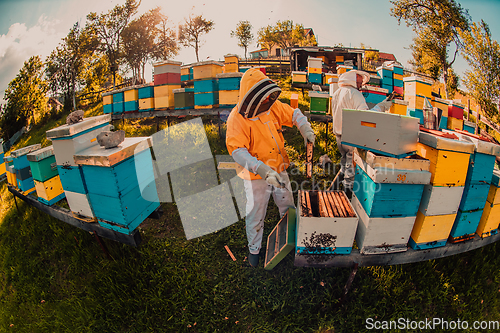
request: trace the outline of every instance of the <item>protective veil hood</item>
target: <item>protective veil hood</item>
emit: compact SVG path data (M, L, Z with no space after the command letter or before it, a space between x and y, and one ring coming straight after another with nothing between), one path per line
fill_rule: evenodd
M282 90L271 80L267 77L258 69L251 68L246 71L241 80L240 86L238 106L238 112L245 118L252 118L263 112L268 111L278 98Z
M357 88L356 78L356 74L361 75L363 78L363 85L369 82L370 78L369 74L363 71L357 70L351 70L347 72L342 74L339 78L338 85L341 86L351 86L355 88Z

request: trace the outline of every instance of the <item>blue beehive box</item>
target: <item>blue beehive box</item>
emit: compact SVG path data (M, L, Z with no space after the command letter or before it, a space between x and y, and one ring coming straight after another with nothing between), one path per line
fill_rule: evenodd
M201 79L203 80L198 80L194 81L194 94L199 93L214 92L219 90L218 88L217 79Z
M393 81L393 85L396 87L404 87L404 81L395 79Z
M138 88L138 97L139 99L154 98L154 86L148 85L150 86L146 86Z
M444 116L442 116L440 121L439 128L440 129L447 129L448 118Z
M122 102L124 102L124 93L123 91L121 92L117 92L113 94L113 103Z
M10 156L13 158L13 164L15 169L18 170L25 169L23 168L29 167L29 162L27 156L27 154L42 148L40 144L35 144L29 146L12 151Z
M240 86L241 78L243 74L239 72L234 72L236 73L223 73L217 74L218 82L218 89L221 91L228 90L239 90Z
M424 124L424 121L423 110L418 109L414 109L408 108L407 111L408 111L408 115L412 117L418 118L420 124Z
M308 73L308 81L311 83L322 84L322 74L314 73Z
M112 113L113 111L113 104L106 104L108 105L103 105L103 113L105 114Z
M128 112L137 111L138 109L138 101L136 100L137 101L132 101L124 102L124 112Z
M392 84L392 81L390 84L386 84L382 83L381 86L381 88L386 89L387 89L389 93L392 93L394 88Z
M61 166L57 166L57 167L61 182L64 190L76 193L85 194L87 193L87 191L82 171L80 166Z
M124 111L124 102L116 102L112 104L113 106L113 113L123 113Z
M121 233L130 234L160 205L157 194L150 147L151 143L149 137L135 137L126 139L118 147L107 149L97 146L92 147L75 155L75 160L81 167L85 180L92 208L101 226Z
M218 92L212 92L208 93L195 93L194 95L194 99L195 107L198 106L205 106L216 105L219 103Z

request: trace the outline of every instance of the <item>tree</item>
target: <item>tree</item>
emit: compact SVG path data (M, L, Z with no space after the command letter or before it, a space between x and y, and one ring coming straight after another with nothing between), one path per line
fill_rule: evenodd
M278 21L275 26L269 26L262 28L258 31L258 44L262 47L266 47L269 51L275 45L281 46L282 50L295 45L302 46L316 46L317 44L315 37L305 36L305 30L302 24L294 24L292 20L286 20L284 21Z
M91 27L95 30L101 42L100 47L101 51L107 55L110 66L110 70L113 75L113 86L115 89L116 83L116 73L118 70L122 56L120 51L121 41L121 35L131 18L137 11L139 4L134 0L126 0L125 5L118 5L106 13L96 14L98 13L92 12L86 16Z
M201 15L194 17L190 15L189 18L185 18L185 23L180 25L179 26L179 31L178 38L180 43L185 46L194 48L197 60L199 63L199 48L205 43L201 38L202 34L206 34L213 29L215 24L212 20L208 20L204 19Z
M454 0L392 0L393 8L391 8L391 15L397 18L399 24L403 19L410 28L410 25L417 34L417 40L414 39L414 43L412 49L418 57L413 59L417 66L433 68L436 64L425 65L422 62L433 58L439 65L439 75L443 77L443 82L448 83L448 69L451 68L462 45L459 37L458 30L468 30L470 18L468 11L464 9ZM452 60L448 60L448 52L451 44L455 44L455 49ZM446 98L449 98L448 90L445 83L445 88Z
M498 42L492 39L491 32L488 26L482 19L480 23L473 23L470 30L460 31L460 35L464 42L464 46L461 52L462 55L469 65L471 69L465 72L464 82L470 94L481 107L482 110L487 116L495 118L498 122L498 103L500 96L500 46Z
M16 77L10 82L5 92L4 98L7 102L0 123L0 127L2 130L2 137L6 140L23 127L29 124L34 124L44 116L46 108L46 94L48 90L47 82L43 79L44 71L44 66L40 56L33 56L27 61L26 61Z
M158 31L158 35L156 41L156 46L157 46L153 55L154 59L159 60L166 60L178 54L179 50L176 40L175 31L169 27L169 22L168 17L161 13L159 13L160 21L157 27Z
M91 28L81 29L78 23L76 23L65 38L47 59L46 73L49 80L49 85L52 91L56 92L62 89L64 96L64 101L65 109L70 109L71 103L74 110L77 108L76 103L76 91L83 83L83 78L82 73L86 63L98 45L98 41Z
M252 26L249 21L240 21L237 25L236 30L232 31L231 32L231 37L236 37L238 40L238 45L239 47L243 47L245 52L245 60L247 57L247 49L251 42L253 41L254 37L251 31L252 30Z

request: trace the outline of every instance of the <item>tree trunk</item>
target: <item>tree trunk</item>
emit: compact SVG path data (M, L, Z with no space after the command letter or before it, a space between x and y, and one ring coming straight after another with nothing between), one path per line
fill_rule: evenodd
M246 46L244 47L245 53L245 60L247 60L247 47Z
M198 63L199 61L198 46L198 41L196 41L195 44L195 50L197 61Z
M444 85L445 97L446 99L450 99L447 85L448 76L447 69L448 69L447 66L443 66L443 75Z

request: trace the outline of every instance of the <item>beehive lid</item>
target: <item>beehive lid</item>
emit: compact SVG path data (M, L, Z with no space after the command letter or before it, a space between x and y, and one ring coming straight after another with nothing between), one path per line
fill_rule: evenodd
M393 104L397 104L407 106L409 105L409 101L397 99L394 99L392 100Z
M309 97L318 98L329 98L329 92L327 91L324 92L320 91L309 91Z
M3 160L4 160L5 163L9 163L13 162L14 157L13 159L13 157L9 155L10 156L4 156Z
M470 142L466 142L448 138L438 136L428 133L420 131L419 134L419 142L426 145L436 149L453 151L466 153L470 153L470 154L474 153L475 148L474 144Z
M300 71L292 71L292 74L299 75L306 75L307 73L308 72Z
M500 145L483 140L482 140L477 136L473 134L464 133L464 131L459 132L446 130L443 130L443 132L456 134L460 141L467 142L474 144L476 152L490 155L494 155L496 156L500 155Z
M164 60L164 61L153 63L153 66L156 67L157 67L165 65L178 65L178 66L182 65L182 62L170 60Z
M240 78L242 77L244 73L238 72L232 72L228 73L222 73L216 74L216 78L220 79L223 78Z
M386 70L393 71L393 68L388 66L389 65L384 64L381 66L376 68L376 70L377 72L383 69Z
M219 62L209 60L211 61L205 61L194 63L190 66L195 67L200 66L209 65L224 66L224 63Z
M337 65L336 69L337 68L342 68L353 69L353 66L343 65Z
M151 141L150 137L134 137L130 138L126 138L118 147L107 149L98 145L93 146L80 152L74 156L75 163L79 165L86 165L110 167L132 156L136 153L142 151L151 147Z
M365 85L360 89L363 90L367 90L376 92L381 93L387 94L388 93L388 89L377 87L375 86Z
M105 96L113 95L114 93L114 91L109 91L111 92L106 92L102 93L103 98Z
M181 70L184 69L188 69L192 67L192 64L188 64L190 65L185 65L181 66Z
M374 168L378 167L385 168L401 169L426 171L430 171L430 161L424 158L417 155L413 155L403 158L397 158L386 156L372 152L371 151L359 148L355 148L355 154L359 156L362 160L364 164L368 165Z
M420 76L411 76L409 77L404 77L403 80L405 82L411 82L416 81L430 85L434 84L432 79L425 78Z
M458 100L451 100L453 101L448 101L449 103L449 105L457 107L464 109L465 107L465 105L460 102L462 101Z
M28 154L27 157L28 161L37 162L52 156L54 155L53 147L52 145L35 151Z
M234 54L227 54L223 56L226 58L231 57L238 57L238 55Z
M448 100L437 97L436 97L433 99L437 102L444 104L448 104L449 102Z
M11 156L15 159L16 159L27 154L28 154L41 148L41 144L36 144L15 150L11 152Z
M46 136L48 140L60 138L69 137L82 132L93 128L111 121L111 114L106 114L102 115L88 118L84 118L82 121L75 124L68 125L66 124L53 129L46 132Z

